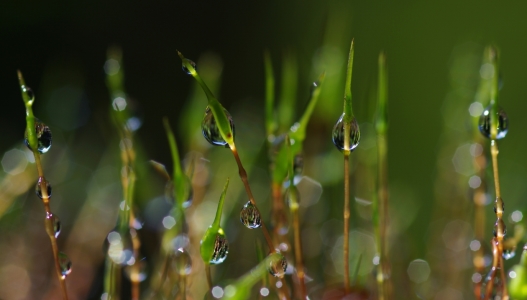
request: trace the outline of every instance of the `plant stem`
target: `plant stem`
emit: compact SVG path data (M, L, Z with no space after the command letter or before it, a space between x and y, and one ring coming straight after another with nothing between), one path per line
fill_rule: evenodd
M230 144L230 148L233 154L239 169L239 175L243 183L250 202L252 203L259 212L257 205L249 185L246 171L245 170L239 157L239 155L235 146L234 143ZM271 253L277 252L274 247L269 233L266 227L264 221L261 226L263 233Z
M344 222L344 240L343 244L344 266L344 287L347 295L350 293L350 285L349 262L349 222L350 218L349 197L350 192L349 177L349 152L345 152L344 157L344 174L345 178L344 181L344 216L343 214Z
M63 299L67 300L68 298L65 277L62 273L58 257L59 252L53 227L53 219L49 217L52 215L50 207L50 197L47 191L47 182L45 178L40 158L40 154L37 148L37 139L35 131L35 118L32 110L32 106L34 99L29 99L28 90L21 72L17 71L23 99L26 110L26 129L29 142L35 161L39 178L43 204L46 212L46 216L44 221L45 229L50 239L56 272L61 288Z
M209 287L209 291L212 290L213 285L212 282L211 271L210 264L205 264L205 269L206 273L207 281Z

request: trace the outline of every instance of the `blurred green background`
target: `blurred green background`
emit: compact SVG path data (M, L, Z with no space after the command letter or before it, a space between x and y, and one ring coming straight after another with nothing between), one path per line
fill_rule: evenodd
M388 155L390 190L391 253L397 299L472 299L471 287L472 265L468 244L473 237L472 204L468 180L474 174L469 149L473 130L469 108L484 72L481 66L483 47L493 42L501 50L501 104L510 118L510 132L500 144L500 173L507 216L515 210L527 212L522 200L527 194L526 141L519 129L527 127L522 111L527 111L526 99L527 41L527 3L486 1L268 1L262 2L178 1L134 2L122 1L8 1L0 4L0 75L3 108L0 112L3 194L0 227L0 299L55 299L53 285L48 254L41 254L49 245L42 226L43 208L33 193L34 166L16 169L10 162L23 152L7 152L13 149L23 150L24 110L15 71L19 68L36 94L35 115L51 127L55 144L45 158L45 172L54 189L53 207L64 223L59 245L68 249L74 265L69 284L73 299L99 299L102 286L102 242L107 231L113 227L120 199L118 139L109 117L111 101L105 83L104 65L108 46L118 45L122 48L126 90L132 107L142 124L134 136L143 149L139 165L150 159L172 165L161 118L168 115L177 135L182 155L200 148L211 173L201 198L216 202L226 176L238 181L234 161L223 150L192 144L193 134L201 124L186 124L189 99L200 99L198 116L207 104L200 90L195 90L193 79L182 72L176 49L192 60L214 66L209 77L222 73L215 93L234 118L242 161L249 165L255 160L252 178L261 203L269 198L267 161L261 150L265 139L263 118L264 96L263 50L270 50L279 92L284 57L294 57L298 66L296 120L301 115L309 95L309 87L322 71L326 71L326 83L310 125L305 145L305 175L322 184L323 192L317 203L304 207L304 239L308 249L320 249L307 254L308 275L314 279L309 285L313 293L341 280L332 263L341 232L342 182L342 158L330 141L331 128L341 114L346 58L351 38L355 39L355 58L352 87L355 113L362 130L362 143L352 155L354 168L352 194L369 202L375 181L375 134L372 126L378 55L382 49L387 53L389 76L389 106ZM227 271L219 265L217 278L237 278L254 264L253 233L232 233L231 263L238 266ZM353 205L352 222L354 236L367 253L371 229L368 206ZM137 197L142 210L163 193L161 178ZM432 271L424 280L413 280L408 267L414 259L426 259ZM235 207L227 231L239 231L236 213L246 199L233 187L231 207ZM159 226L145 229L145 253L155 253ZM487 238L494 218L491 206L487 206ZM362 284L371 287L370 269L365 266ZM336 236L327 242L319 234ZM193 212L210 211L211 205ZM263 204L266 217L271 209ZM458 244L448 245L453 238Z

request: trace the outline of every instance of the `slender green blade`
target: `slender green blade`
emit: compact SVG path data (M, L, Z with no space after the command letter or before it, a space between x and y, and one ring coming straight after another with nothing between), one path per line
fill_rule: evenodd
M281 131L285 131L289 125L293 122L295 115L295 111L298 80L298 68L295 55L286 52L283 57L282 77L280 99L278 106L278 117L280 129Z
M346 123L350 123L352 119L353 115L352 106L352 95L351 91L352 73L354 53L354 41L352 40L349 53L347 69L346 76L345 88L344 107L344 120Z
M199 83L206 95L208 100L208 104L212 112L221 135L224 140L232 147L234 146L234 136L230 126L230 123L224 111L223 107L213 94L199 75L197 71L188 59L186 59L178 50L178 54L182 61L182 63L189 71L195 80Z
M272 63L269 51L265 51L264 54L265 78L265 84L266 90L265 99L265 111L266 129L266 133L268 137L275 134L277 127L277 122L275 116L274 106L275 98L275 81Z
M222 213L226 194L229 184L229 178L227 180L219 200L215 218L212 224L206 231L201 241L200 253L203 260L206 264L209 264L214 252L216 237L219 232L223 233L223 230L220 226Z
M34 150L35 155L38 155L38 151L36 151L38 145L35 127L34 114L33 116L32 106L34 99L31 99L29 95L29 89L26 85L25 81L21 72L17 71L23 101L25 105L26 111L26 130L30 147Z
M378 65L379 63L378 84L378 103L376 115L376 130L378 134L385 134L388 126L387 121L387 77L386 56L382 51L379 56Z
M163 122L169 144L172 158L173 162L173 174L172 178L174 187L174 194L176 201L177 206L183 211L183 204L188 197L190 185L189 184L189 180L183 171L181 167L180 159L176 141L175 137L171 128L169 122L168 118L164 117Z

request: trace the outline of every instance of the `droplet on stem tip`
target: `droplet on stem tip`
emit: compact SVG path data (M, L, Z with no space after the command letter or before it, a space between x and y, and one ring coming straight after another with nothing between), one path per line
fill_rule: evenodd
M349 145L345 145L345 128L344 115L343 113L334 126L333 130L332 135L333 142L339 151L352 151L359 145L360 137L360 132L358 123L355 117L353 117L349 125L350 126L349 131Z
M211 144L215 146L224 146L229 147L227 143L221 135L219 128L216 123L213 113L209 106L207 106L204 117L202 123L202 131L203 135L207 141ZM228 111L224 107L224 112L228 119L230 124L231 130L234 137L235 132L235 128L234 123L231 116Z
M35 117L34 121L37 140L37 149L39 153L43 154L49 151L52 143L52 135L49 127L36 118ZM29 140L26 128L24 139L24 142L29 149L32 150Z

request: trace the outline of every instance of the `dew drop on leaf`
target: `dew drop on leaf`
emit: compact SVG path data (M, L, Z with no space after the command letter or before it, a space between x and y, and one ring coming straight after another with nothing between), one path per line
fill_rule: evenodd
M197 70L197 67L195 62L189 59L184 58L186 59L183 60L187 62L196 70ZM190 75L192 74L190 70L186 67L184 61L182 64L182 69L186 74Z
M175 250L173 254L172 267L178 274L182 276L191 274L192 268L192 263L191 258L188 252L183 248L179 248Z
M491 107L489 104L485 109L480 117L479 122L479 129L482 134L487 138L491 138L491 130L490 117ZM498 119L498 125L496 139L501 139L505 137L508 131L508 127L509 123L508 118L506 112L502 108L498 108L498 113L497 111Z
M219 128L216 123L213 113L209 106L207 106L204 117L202 123L202 131L203 135L208 142L213 145L218 146L224 146L228 147L228 145L221 135ZM231 116L226 109L223 110L229 121L232 133L235 134L235 129L233 121Z
M42 186L42 182L46 187L48 199L49 198L51 197L52 189L52 188L48 181L43 178L44 177L39 177L35 189L36 195L41 199L43 198L41 186Z
M280 257L281 258L272 260L269 262L268 269L269 273L275 277L282 278L285 274L287 267L287 262L284 256L280 254L279 253Z
M211 264L219 264L223 262L227 257L229 246L228 242L225 236L225 235L220 232L218 232L215 242L213 254L210 261Z
M254 206L249 200L243 207L240 213L240 220L247 228L252 229L258 228L262 226L261 220L261 216L259 211L256 206Z
M64 278L69 274L71 273L71 268L72 264L70 260L67 255L61 252L59 252L58 257L59 264L62 276Z
M52 143L52 135L49 127L36 118L34 120L36 136L37 136L37 149L39 153L43 154L47 152L50 148ZM27 130L25 132L24 142L29 149L32 150L28 139Z
M349 137L349 144L347 147L345 144L345 128L344 115L343 113L334 126L333 130L332 135L333 142L339 151L352 151L359 145L360 137L360 133L359 126L355 117L353 117L350 124Z

